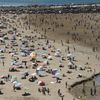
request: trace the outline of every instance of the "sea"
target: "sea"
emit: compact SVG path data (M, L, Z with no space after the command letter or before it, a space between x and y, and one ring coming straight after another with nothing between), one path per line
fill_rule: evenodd
M85 3L83 4L92 3L100 3L100 0L0 0L0 6L22 6L35 5L59 5L72 4L82 4Z

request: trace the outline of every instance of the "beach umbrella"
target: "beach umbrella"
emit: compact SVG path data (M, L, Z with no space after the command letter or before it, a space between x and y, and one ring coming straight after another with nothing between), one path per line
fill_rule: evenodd
M60 72L59 74L57 71L57 74L56 72L54 76L57 78L61 78Z
M70 61L68 64L68 66L72 66L73 65Z
M52 56L48 56L48 60L52 60Z
M59 49L56 50L59 52L61 52L61 50Z
M58 57L62 56L61 55L60 52L56 51L58 52L55 52L55 56Z
M18 82L19 81L14 81L13 84L17 84Z
M45 76L45 74L46 76L45 71L40 71L42 70L38 71L38 75L41 76Z
M52 69L52 74L55 75L58 71L58 69Z
M15 84L15 87L21 87L22 83L18 82Z
M30 54L31 58L36 58L37 56L38 55L34 52L33 52L31 53Z
M49 62L47 61L49 60L46 60L44 61L42 66L47 66Z
M70 52L68 55L67 53L67 56L68 58L73 56L72 55Z
M9 67L11 68L9 69L16 69L18 67L14 65L13 65Z
M42 70L43 68L43 66L40 66L36 69L38 70Z
M0 41L4 41L4 38L0 38Z

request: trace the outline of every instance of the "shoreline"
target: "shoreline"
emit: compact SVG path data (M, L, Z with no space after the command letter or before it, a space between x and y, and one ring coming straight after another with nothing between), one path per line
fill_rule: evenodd
M74 88L76 86L81 84L85 82L88 82L94 79L94 77L96 77L100 75L100 71L99 73L96 73L96 74L89 77L80 81L75 82L69 86L71 87L69 88Z
M40 13L44 14L48 14L53 13L57 14L70 13L99 13L100 11L100 3L92 3L88 4L88 3L86 4L73 4L59 5L33 5L19 6L0 6L0 9L2 13L12 13L10 14L15 13L16 13L23 14L21 13L34 14L42 14Z
M100 91L99 90L100 83L95 80L94 81L94 77L96 77L100 76L100 73L96 73L98 74L93 75L90 77L84 80L77 82L75 82L75 83L71 85L71 90L70 91L71 95L76 96L74 97L78 99L79 100L80 100L81 97L83 100L89 100L87 99L95 100L93 99L98 100L99 100L100 97L99 94ZM90 90L93 89L92 91Z

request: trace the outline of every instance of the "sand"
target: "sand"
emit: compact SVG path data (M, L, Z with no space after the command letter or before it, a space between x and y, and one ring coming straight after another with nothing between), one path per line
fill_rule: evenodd
M71 91L74 96L78 98L80 96L84 96L82 97L86 100L89 100L91 98L91 100L99 100L100 98L100 94L99 96L100 90L100 82L97 82L96 80L96 95L92 96L91 96L90 89L93 88L93 82L92 81L86 82L85 89L86 92L85 97L82 92L83 85L79 85L73 88L73 90Z
M46 33L48 38L55 39L56 35L57 36L56 40L62 40L66 42L71 41L69 42L76 43L87 46L96 47L97 47L99 51L100 44L99 46L100 43L99 34L100 23L99 18L100 14L98 13L81 13L77 14L69 13L67 14L39 14L27 15L28 19L29 19L28 22L37 28L37 29L42 30Z
M57 92L60 88L63 95L64 93L64 100L68 99L69 100L73 100L74 96L73 95L69 93L68 88L65 88L65 83L67 80L68 86L68 87L75 82L78 81L85 79L89 77L94 74L94 70L95 68L95 73L98 73L100 70L99 63L100 65L100 58L99 60L100 55L99 52L93 52L91 48L79 45L78 43L84 44L85 44L85 43L81 41L90 40L87 42L95 44L91 45L93 46L98 42L94 43L95 37L99 36L98 35L94 37L91 35L90 25L95 25L93 29L96 30L95 36L99 32L98 27L99 29L99 22L96 21L99 20L99 14L70 14L54 15L56 14L50 15L39 15L41 14L35 15L29 15L31 16L23 14L22 15L6 14L7 15L1 14L1 19L4 23L4 25L7 25L7 29L1 29L2 32L6 33L9 38L13 36L8 34L8 31L14 29L12 28L17 28L17 33L21 33L21 37L17 37L16 43L17 42L18 43L18 47L13 47L14 49L18 49L18 55L15 56L19 57L18 63L19 62L20 62L24 59L26 59L28 63L28 69L20 69L19 68L20 72L9 72L9 66L11 66L11 55L7 52L12 49L10 44L11 39L6 41L6 45L9 44L9 46L7 50L4 54L5 58L5 64L4 68L1 61L0 63L0 67L1 65L0 72L0 76L3 75L8 75L8 74L12 75L16 75L18 79L22 84L22 89L18 91L17 89L15 93L13 90L13 85L10 81L6 82L5 81L5 85L0 85L0 88L2 88L3 95L0 95L0 100L58 100L62 99L58 96ZM46 95L46 96L41 93L38 92L38 88L41 86L38 86L37 81L32 83L28 81L29 77L26 78L28 79L22 80L21 77L21 73L25 71L29 71L29 75L35 72L35 69L32 69L32 62L30 61L30 57L28 56L24 58L20 56L19 47L20 49L21 41L18 39L26 36L24 35L31 36L38 36L33 39L33 43L31 40L28 40L29 44L33 44L35 45L35 49L40 48L39 50L34 50L36 51L38 55L45 52L50 53L54 59L49 61L50 63L49 67L53 69L54 68L61 69L61 75L65 74L66 76L67 77L62 77L61 83L55 83L56 81L52 76L51 74L45 73L48 75L45 77L38 77L38 80L42 80L46 83L46 87L50 87L50 95ZM53 52L51 52L51 49L47 48L46 52L42 50L42 46L46 47L46 39L39 39L40 36L45 34L50 39L50 43L53 49L53 45L55 48L54 50L60 49L62 53L62 56L64 56L66 60L62 62L64 66L63 68L59 68L59 63L62 59L60 58L55 57ZM75 55L75 63L77 66L77 70L68 68L68 61L66 55L67 57L68 51L68 46L69 48L71 53ZM71 32L72 34L73 32L77 33L81 33L78 36L85 40L81 40L78 42L75 40L77 42L73 42ZM25 87L29 88L28 91L32 94L28 97L22 97L22 93L24 93L25 89ZM80 20L80 23L75 32L75 29L72 30L72 27L75 27ZM89 29L83 28L84 27L83 23L85 24L86 21L86 27L89 23ZM65 41L62 46L61 41L60 40L67 41L67 44ZM84 77L78 78L79 73L80 74ZM88 32L87 35L83 34L86 30ZM80 66L81 67L85 68L85 70L80 70ZM0 48L5 47L4 45L0 45ZM66 73L69 71L73 72L70 74ZM69 31L71 33L67 35L66 36L66 32L68 34ZM99 41L97 45L98 49L99 47ZM54 84L49 83L54 81ZM68 41L72 41L69 44ZM89 22L92 20L93 19L93 22ZM52 31L53 29L54 27L54 32ZM91 19L91 20L87 20L87 19ZM90 44L86 43L86 45ZM88 65L86 64L88 61ZM97 24L98 28L96 26ZM39 42L40 46L38 44ZM74 99L77 100L77 99L78 98ZM65 21L66 18L66 23ZM50 25L48 24L51 23ZM63 26L64 23L64 28ZM56 42L53 41L55 40Z

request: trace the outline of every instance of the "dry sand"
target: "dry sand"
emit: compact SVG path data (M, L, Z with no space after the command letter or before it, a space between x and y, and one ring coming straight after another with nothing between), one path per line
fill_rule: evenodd
M17 76L19 81L21 82L23 87L22 90L14 92L13 89L13 84L10 82L4 82L6 83L5 85L1 85L0 88L4 88L2 90L4 94L0 96L0 100L49 100L59 100L61 99L58 95L56 90L61 89L61 91L64 95L64 100L68 99L69 100L73 100L74 96L71 95L65 87L65 83L67 80L69 86L75 82L78 81L85 79L89 77L94 74L94 68L96 73L100 72L100 66L99 68L100 62L100 58L99 60L100 54L97 52L93 52L91 48L86 47L78 45L76 39L75 42L72 39L72 34L77 32L78 36L77 38L81 38L78 41L83 44L90 45L90 43L93 43L93 47L96 43L96 45L99 49L99 40L98 43L94 42L97 37L98 35L99 37L99 30L100 24L98 20L100 15L98 14L70 14L54 15L56 14L50 15L39 15L41 14L35 15L30 15L32 17L29 17L29 15L15 15L8 14L6 15L1 15L1 20L3 20L4 24L7 24L7 29L3 30L4 29L0 29L6 33L7 33L8 30L12 30L12 26L17 28L17 32L21 34L23 38L26 34L28 36L32 35L31 36L37 35L37 37L40 37L42 33L42 35L46 34L47 37L51 39L50 41L51 45L56 47L56 49L60 48L62 52L62 55L66 57L66 56L68 52L65 52L65 48L67 50L68 46L70 48L70 52L74 54L75 56L76 61L75 63L78 67L77 66L77 70L72 70L68 68L68 62L69 62L66 58L66 61L62 61L63 65L64 63L64 68L61 68L61 74L65 74L66 76L67 77L62 77L62 79L61 83L56 83L52 84L49 82L55 82L56 80L52 78L52 76L48 74L47 75L46 77L39 77L38 81L39 80L44 80L46 83L46 87L49 87L51 92L49 93L52 95L47 95L45 96L38 92L38 87L37 82L32 83L28 81L29 76L26 80L21 80L21 72L27 71L31 74L36 71L35 70L31 68L31 62L30 62L28 57L26 58L28 62L28 66L30 66L30 68L26 69L20 69L20 72L9 72L9 67L11 63L11 56L8 52L4 54L6 58L5 59L5 66L0 68L0 76L9 74ZM58 68L59 70L59 62L61 59L54 57L54 53L50 52L50 49L49 49L45 52L49 53L49 51L53 57L53 59L54 60L50 61L50 67L53 68ZM37 49L38 45L38 43L45 46L45 40L36 38L33 40L37 40L33 43ZM22 97L21 95L24 91L25 86L26 87L30 89L28 91L32 94L28 97ZM59 42L60 40L67 41L72 41L69 45L69 43L64 42L64 46ZM93 30L97 30L96 31L92 33L96 36L91 35L91 25L93 26ZM80 68L80 64L83 68L87 68L83 71L79 70ZM17 55L20 59L19 58L19 62L21 62L23 58L19 55ZM78 74L82 74L83 78L77 78ZM45 51L40 50L36 50L38 54ZM17 37L17 41L18 45L20 48L20 42ZM71 74L65 73L68 71L72 71L72 73ZM9 43L10 45L10 40L5 42L8 44ZM6 35L10 38L12 36L10 35ZM0 48L5 46L1 45L0 44ZM56 40L55 44L52 40ZM90 64L86 65L87 61ZM93 71L89 72L90 68ZM11 49L9 45L9 47L7 50ZM2 66L2 63L0 63L0 66ZM75 28L74 30L75 26L77 26L76 29ZM84 28L85 23L86 27ZM87 30L86 26L87 27L89 28ZM54 28L54 32L52 31ZM70 33L68 36L68 32ZM86 43L83 41L87 41ZM18 47L14 47L14 48L18 48ZM16 16L15 18L13 17ZM73 31L72 29L73 26ZM74 50L75 47L75 52ZM95 56L98 55L97 57Z

